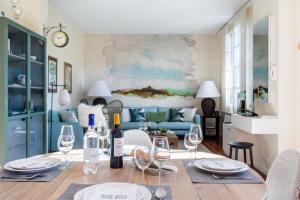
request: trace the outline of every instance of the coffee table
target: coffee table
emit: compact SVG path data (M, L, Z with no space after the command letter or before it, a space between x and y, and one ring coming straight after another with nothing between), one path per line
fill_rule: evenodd
M174 149L178 149L178 138L176 134L172 133L167 133L166 135L156 134L158 135L149 134L151 140L153 141L153 138L157 136L166 136L168 139L169 145L172 145Z

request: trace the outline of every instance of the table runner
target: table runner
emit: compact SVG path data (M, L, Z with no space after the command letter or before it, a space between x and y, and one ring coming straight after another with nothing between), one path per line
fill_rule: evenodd
M187 172L190 177L192 182L194 183L209 184L263 184L264 182L250 171L250 170L244 172L231 175L227 178L222 179L218 179L214 177L209 173L202 171L194 166L188 167L186 165L185 169L186 167ZM184 160L186 161L183 161L184 165L189 161ZM219 176L223 176L221 175L216 175Z
M59 200L73 200L73 198L76 193L77 192L87 187L92 185L84 184L78 184L72 183L65 191L60 197ZM171 190L169 186L163 186L166 190L167 192L167 196L163 199L166 200L172 200L172 195ZM146 185L145 187L149 189L152 194L152 199L150 200L156 200L153 194L158 186L150 185Z

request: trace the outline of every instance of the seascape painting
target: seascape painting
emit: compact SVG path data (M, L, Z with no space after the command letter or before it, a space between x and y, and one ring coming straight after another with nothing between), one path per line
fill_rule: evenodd
M177 37L152 36L144 38L141 40L137 39L125 42L115 42L104 48L103 53L106 59L106 71L107 77L111 77L111 81L115 80L119 80L119 82L109 83L113 88L112 93L127 96L135 96L143 98L161 98L175 96L193 98L198 88L198 84L196 80L196 65L193 59L193 55L197 53L197 48L195 47L196 41L190 37Z
M195 106L199 105L200 99L194 97L202 81L207 80L217 80L220 75L218 61L215 59L218 53L218 38L213 35L198 36L190 35L105 35L101 36L95 35L89 35L86 40L85 50L86 54L85 66L87 73L84 75L87 81L85 86L88 88L97 80L104 80L107 84L112 94L107 101L116 99L121 100L125 106L149 106L153 105L158 106Z

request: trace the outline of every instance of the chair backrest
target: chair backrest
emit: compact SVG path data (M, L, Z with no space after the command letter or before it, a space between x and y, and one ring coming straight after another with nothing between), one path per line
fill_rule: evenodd
M267 189L266 200L294 200L298 199L300 182L300 152L293 150L286 150L279 155L276 159L272 165L267 177L266 183L267 185Z
M91 106L84 104L79 104L78 109L78 117L79 123L81 127L88 127L89 118L88 117L89 114L94 114L95 116L95 126L98 127L99 125L108 127L107 126L107 122L103 114L102 109L103 105Z
M123 140L123 144L126 145L134 145L147 146L151 146L152 144L151 140L148 134L145 132L141 130L135 129L131 130L128 130L124 132Z
M119 113L121 115L123 107L123 103L119 100L113 100L103 107L103 113L105 117L108 122L109 129L110 128L114 127L113 126L113 121L114 113Z

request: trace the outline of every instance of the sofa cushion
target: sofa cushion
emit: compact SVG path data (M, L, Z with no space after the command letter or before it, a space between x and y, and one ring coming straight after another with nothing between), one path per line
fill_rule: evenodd
M51 122L51 121L54 122L60 122L61 121L60 116L58 111L53 110L49 110L48 115L48 121ZM52 120L51 117L51 112L52 114Z
M184 113L184 121L188 122L192 122L194 121L194 117L196 113L197 109L198 108L185 108Z
M131 122L144 122L146 121L145 112L144 108L130 108L129 110L130 112Z
M166 107L158 107L158 112L166 112L166 121L170 121L170 108Z
M172 108L170 111L170 121L173 122L183 122L184 120L184 108Z
M164 128L174 130L189 130L192 123L190 122L162 122L158 124L158 129Z
M130 113L128 108L123 108L122 111L122 116L121 114L122 120L122 122L130 122L131 121L130 117Z
M140 122L124 122L120 124L120 129L124 130L135 129L139 129L141 127L142 123ZM151 130L152 129L158 129L158 124L154 122L149 122Z
M145 115L145 120L148 121L149 121L148 116L148 114L146 113L153 112L157 112L157 107L144 107Z
M92 106L80 103L78 107L78 115L79 123L81 127L88 127L89 119L89 114L94 114L95 116L95 126L106 126L107 128L107 122L104 115L102 111L103 105L98 105Z
M167 113L165 112L149 112L147 113L148 117L148 121L153 122L166 122L167 120Z
M72 111L61 111L60 113L60 117L62 122L77 123L78 123L78 120L74 112Z

